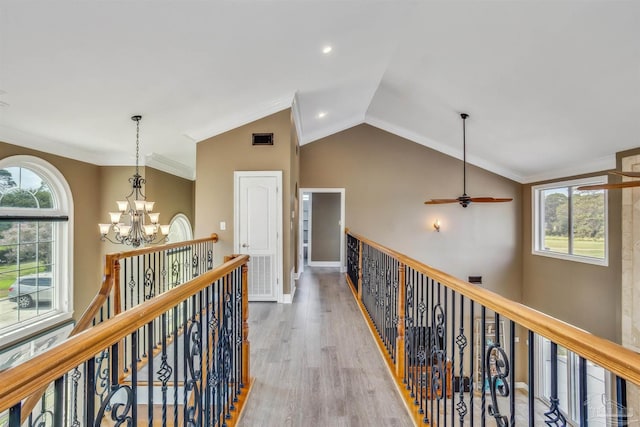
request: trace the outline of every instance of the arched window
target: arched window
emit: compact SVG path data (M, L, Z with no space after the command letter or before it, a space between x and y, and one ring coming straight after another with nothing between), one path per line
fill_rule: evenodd
M186 215L179 213L172 218L170 222L170 231L168 237L168 242L173 243L191 240L193 239L193 233L190 221Z
M72 221L73 203L70 188L61 173L53 166L44 160L31 156L13 156L0 160L0 342L12 342L70 318L73 310L72 252Z

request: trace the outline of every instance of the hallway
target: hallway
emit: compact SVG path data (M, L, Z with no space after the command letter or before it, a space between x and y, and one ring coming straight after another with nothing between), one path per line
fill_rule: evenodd
M251 374L256 380L239 426L246 427L316 426L321 427L346 426L409 426L413 425L387 371L383 361L342 274L337 269L319 268L308 268L299 281L293 304L251 303L249 311L251 354Z

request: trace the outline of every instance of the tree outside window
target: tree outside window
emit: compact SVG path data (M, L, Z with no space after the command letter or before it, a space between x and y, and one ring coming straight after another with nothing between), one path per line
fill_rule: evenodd
M577 190L578 186L603 182L602 176L592 179L550 184L533 187L534 195L535 225L534 253L543 255L547 254L587 262L591 259L597 260L593 263L606 263L607 255L607 212L605 190L595 190L583 191Z

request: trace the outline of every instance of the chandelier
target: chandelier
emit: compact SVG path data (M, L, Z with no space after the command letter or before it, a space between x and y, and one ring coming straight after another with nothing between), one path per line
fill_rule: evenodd
M130 118L136 122L136 162L135 174L129 179L132 189L122 202L117 200L118 212L109 212L111 223L100 223L99 227L102 241L107 240L113 243L130 245L136 248L142 244L150 244L159 243L166 240L170 225L159 225L159 213L152 212L155 202L147 201L142 189L145 180L139 173L139 124L142 117L137 115ZM115 241L107 236L113 228Z

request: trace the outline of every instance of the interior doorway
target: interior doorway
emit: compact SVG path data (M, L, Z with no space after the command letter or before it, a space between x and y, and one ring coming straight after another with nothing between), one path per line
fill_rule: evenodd
M299 193L299 228L300 244L298 250L298 276L304 271L305 266L324 267L338 267L344 270L345 238L344 234L345 210L345 188L300 188Z

